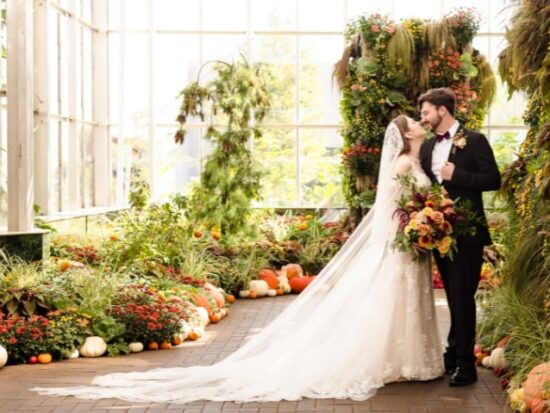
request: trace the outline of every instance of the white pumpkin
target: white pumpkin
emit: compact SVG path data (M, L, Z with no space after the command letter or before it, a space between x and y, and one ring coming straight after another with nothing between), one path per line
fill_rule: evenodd
M208 311L203 307L197 307L196 309L199 315L199 326L203 327L204 328L210 323L210 319Z
M269 288L269 287L266 281L262 280L251 280L253 281L249 281L248 287L250 291L252 291L256 292L257 297L262 297L267 295Z
M246 298L250 295L250 291L248 290L243 290L239 291L239 297L242 298Z
M192 326L188 321L184 320L180 320L179 322L180 332L182 339L182 341L185 341L188 335L192 330L193 327Z
M69 359L74 359L79 358L80 354L79 350L77 349L76 349L69 355Z
M278 276L279 283L279 287L282 289L285 294L287 294L291 292L291 288L287 277L285 273L280 273L282 274Z
M0 345L0 368L1 368L5 365L6 365L8 358L8 354L6 350L3 346Z
M500 369L509 367L509 363L505 356L504 348L497 347L492 351L490 356L484 357L481 364L485 367L497 369L498 368Z
M80 354L84 357L90 357L88 358L98 357L102 356L107 350L107 344L103 338L98 336L91 336L87 337L83 345L80 349Z
M267 293L268 296L273 297L277 295L277 291L274 289L269 289Z
M133 342L129 344L129 348L131 352L136 353L143 351L144 347L143 343L139 342Z

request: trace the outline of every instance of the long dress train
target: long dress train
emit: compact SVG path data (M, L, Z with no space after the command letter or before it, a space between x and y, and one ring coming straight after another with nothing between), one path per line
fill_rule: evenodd
M43 395L71 395L83 398L117 398L130 401L185 402L200 400L247 402L254 401L298 400L302 397L367 399L386 383L403 380L429 380L443 375L442 348L438 332L431 281L431 265L429 256L412 262L410 256L392 249L397 223L392 217L396 201L403 191L394 179L393 169L402 144L398 129L390 124L385 135L377 195L374 206L346 243L312 283L273 321L260 333L238 350L223 360L210 366L162 368L141 372L117 373L96 377L90 386L77 386L62 388L34 388ZM420 185L429 185L429 180L415 161L410 172Z

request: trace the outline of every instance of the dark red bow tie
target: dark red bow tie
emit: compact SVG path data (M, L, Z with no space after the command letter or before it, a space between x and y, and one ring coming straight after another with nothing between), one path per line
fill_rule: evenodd
M446 139L450 139L450 134L448 131L442 134L436 134L435 139L436 139L436 143L438 143Z

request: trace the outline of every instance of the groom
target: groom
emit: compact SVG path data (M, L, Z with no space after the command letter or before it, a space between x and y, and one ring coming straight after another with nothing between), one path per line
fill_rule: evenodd
M441 183L448 192L451 199L470 200L474 210L482 219L482 224L478 225L475 236L465 236L458 239L458 249L453 261L436 253L435 258L444 286L450 310L451 324L448 336L448 345L444 354L445 371L452 375L449 384L453 386L469 385L477 380L474 351L476 320L476 305L474 297L479 283L484 245L492 244L487 226L482 199L482 191L497 190L500 186L500 176L493 152L485 136L465 128L454 118L455 104L455 96L450 88L438 88L429 90L419 97L418 103L421 113L421 122L436 133L435 137L424 142L420 151L421 166L432 181Z

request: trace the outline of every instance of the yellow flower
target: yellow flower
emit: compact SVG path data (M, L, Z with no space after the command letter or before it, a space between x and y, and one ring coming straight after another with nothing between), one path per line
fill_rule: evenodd
M449 250L452 244L452 238L448 236L447 236L442 239L435 242L436 246L438 250L441 254L446 254Z
M416 219L411 219L408 225L409 226L413 229L417 229L417 226L418 224Z
M423 214L427 217L431 217L431 216L433 213L434 212L432 208L428 207L425 207L422 211Z

